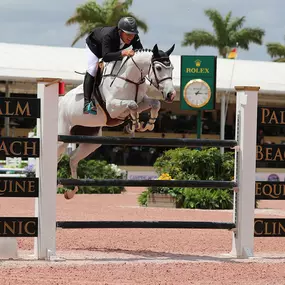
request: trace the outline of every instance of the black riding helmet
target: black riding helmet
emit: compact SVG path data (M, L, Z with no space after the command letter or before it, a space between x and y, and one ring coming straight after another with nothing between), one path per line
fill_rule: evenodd
M132 17L124 17L120 19L118 23L118 28L128 34L136 34L140 33L138 32L136 20Z

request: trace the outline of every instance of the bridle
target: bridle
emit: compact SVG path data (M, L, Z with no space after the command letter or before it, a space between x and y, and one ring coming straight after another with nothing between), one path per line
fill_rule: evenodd
M158 59L152 57L151 62L148 73L147 75L149 76L150 71L151 67L155 78L156 84L153 84L152 80L147 79L150 83L150 85L153 85L158 91L160 83L164 81L169 79L172 80L172 75L167 77L165 77L159 80L157 76L156 71L154 65L155 67L155 62L157 62L161 64L165 68L172 68L173 70L173 67L170 63L170 66L166 66L163 62L165 60L169 61L169 58L167 57L161 57Z
M143 75L143 70L139 67L135 61L132 56L128 56L128 57L121 66L117 73L117 76L112 74L115 65L114 63L113 68L110 74L104 75L102 77L114 76L114 78L110 85L110 88L117 77L118 78L119 78L135 85L136 87L135 102L137 102L138 90L139 86L144 83L146 78L150 83L150 85L152 85L158 90L162 92L160 89L160 83L164 81L169 79L172 80L172 75L161 79L159 80L154 66L156 62L160 63L165 68L172 68L173 70L173 66L170 63L170 66L165 66L167 65L163 64L163 60L165 60L169 61L169 57L165 57L155 58L153 55L149 67L147 75ZM118 75L122 68L126 63L129 59L131 59L136 67L137 67L141 74L141 79L137 82L135 82L129 79ZM153 81L153 80L148 79L151 69L153 73L155 78L155 85Z

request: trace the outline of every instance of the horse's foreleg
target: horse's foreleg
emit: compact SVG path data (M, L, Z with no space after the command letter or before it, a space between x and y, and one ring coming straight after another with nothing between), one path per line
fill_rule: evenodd
M83 159L93 152L102 145L98 144L88 144L82 143L71 153L70 158L70 163L71 175L73 179L77 179L78 178L77 174L77 170L79 161ZM76 193L79 189L76 185L72 191L68 191L64 193L64 197L67 199L69 199L73 198Z
M130 108L131 124L132 124L131 128L131 132L135 132L135 130L139 130L141 127L139 120L139 112L137 111L138 109L133 110L131 109Z
M154 125L158 116L158 115L161 105L160 101L153 99L150 98L146 96L145 98L139 106L138 112L142 112L149 109L150 109L150 117L147 123L143 127L143 122L141 122L141 127L138 131L143 132L147 130L151 131L154 129Z
M106 102L106 108L112 118L117 118L127 113L130 114L132 124L128 131L131 133L135 132L136 129L140 129L139 115L138 108L139 108L137 103L133 100L127 100L113 99L109 101L111 102Z

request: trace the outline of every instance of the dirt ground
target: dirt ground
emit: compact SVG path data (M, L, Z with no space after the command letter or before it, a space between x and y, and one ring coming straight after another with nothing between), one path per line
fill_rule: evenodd
M0 285L10 285L27 284L31 285L46 284L78 284L83 285L92 284L145 284L220 284L252 284L256 285L265 284L285 284L285 238L255 238L255 257L247 260L235 259L230 256L232 237L232 233L226 230L174 229L58 229L56 238L57 244L57 257L51 261L35 261L32 256L33 238L18 238L19 254L19 260L0 260ZM138 207L137 196L144 188L127 188L127 193L116 195L78 195L72 200L65 200L61 194L57 196L57 220L174 220L196 220L232 222L232 211L218 211L156 208ZM0 211L0 216L34 216L34 198L1 198ZM285 217L285 201L262 201L256 211L256 217Z

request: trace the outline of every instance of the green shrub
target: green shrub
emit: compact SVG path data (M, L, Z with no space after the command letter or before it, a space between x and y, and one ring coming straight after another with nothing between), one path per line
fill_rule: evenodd
M159 175L166 173L170 175L172 179L181 180L208 180L229 181L233 180L234 172L234 152L228 152L221 154L219 149L215 148L206 148L201 150L185 148L178 148L165 151L162 156L158 158L154 164L155 169ZM233 195L231 189L215 189L193 188L181 188L175 187L171 188L167 187L150 187L142 194L143 198L151 193L167 193L177 198L179 204L184 208L217 209L232 209L233 203ZM148 202L144 202L146 206ZM140 204L140 199L138 201Z
M139 204L142 206L147 206L148 191L144 191L139 195L138 200Z
M234 152L228 152L224 154L221 154L219 149L215 148L209 148L201 150L192 149L184 148L178 148L166 151L163 155L156 160L154 167L160 176L161 173L167 173L174 179L206 180L231 180L234 174Z
M114 164L109 164L105 161L93 160L86 160L82 159L79 163L77 171L78 171L78 179L126 179L126 174L122 171ZM88 194L103 193L109 193L116 194L125 191L123 186L118 187L116 186L107 186L109 187L101 186L95 186L97 187L89 186L84 186L80 187L77 193L81 194L84 193ZM71 174L69 164L69 157L66 155L64 155L58 165L57 178L71 178ZM58 189L58 193L63 193L67 189L72 189L75 187L71 186L72 187L60 188Z
M215 189L192 188L186 188L183 193L184 195L183 208L189 208L212 209L232 209L232 201L233 197L229 190Z

